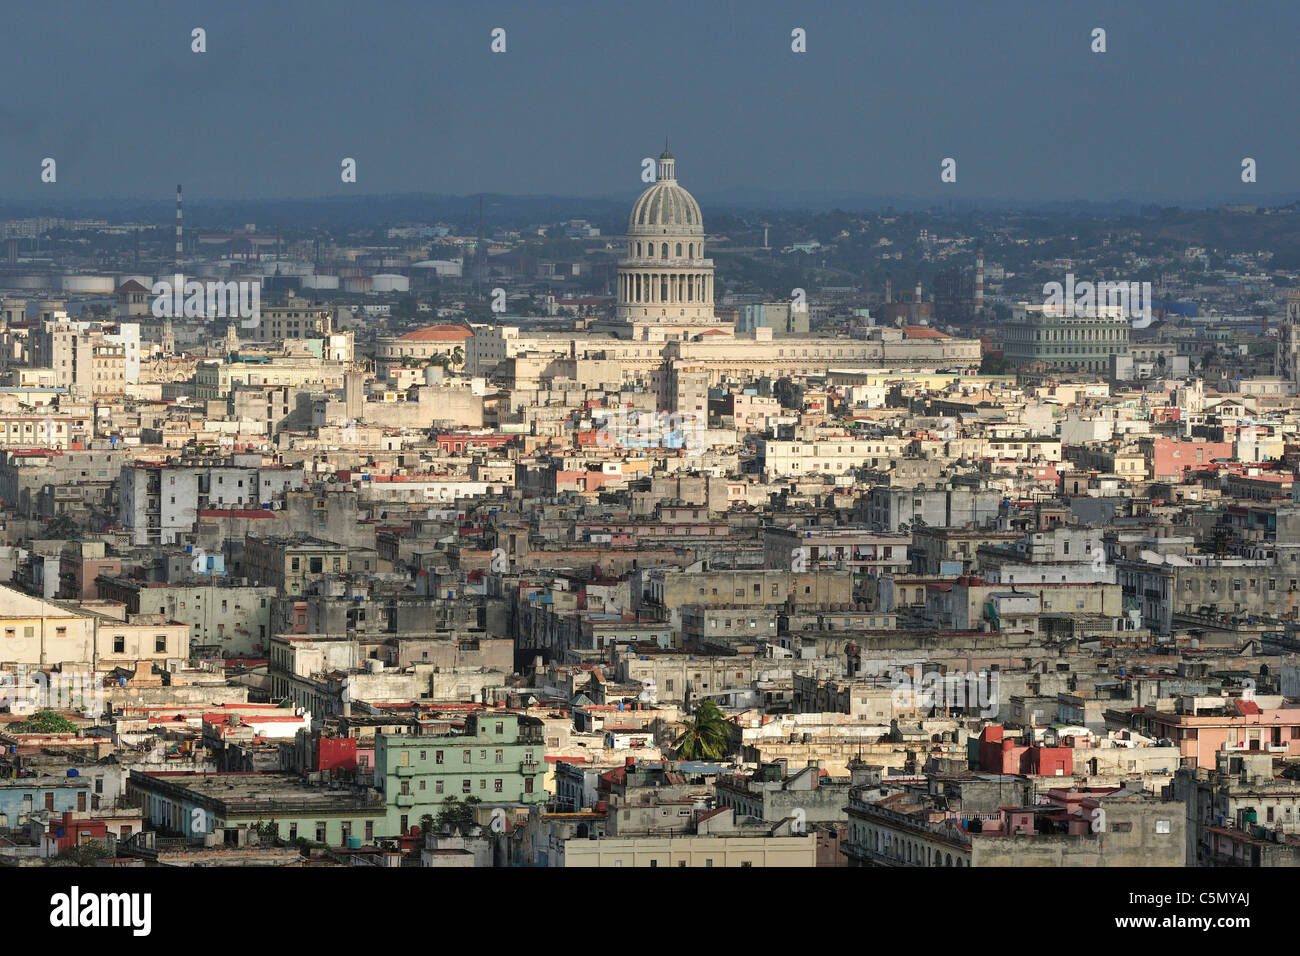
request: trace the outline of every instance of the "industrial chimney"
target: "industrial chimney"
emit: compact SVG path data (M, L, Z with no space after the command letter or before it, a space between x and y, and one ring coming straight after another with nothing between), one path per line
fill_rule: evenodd
M182 240L182 186L178 183L176 197L176 228L175 267L178 274L182 272L183 245Z

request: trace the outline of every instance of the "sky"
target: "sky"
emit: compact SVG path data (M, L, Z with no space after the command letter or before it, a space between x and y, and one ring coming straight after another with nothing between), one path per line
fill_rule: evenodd
M1291 0L1147 0L1128 2L921 0L473 0L256 0L136 2L6 0L0 38L0 200L167 199L182 182L188 199L293 198L396 193L555 195L631 199L641 188L641 158L658 154L669 135L681 183L701 197L758 198L833 195L941 200L1130 200L1167 203L1300 197L1299 4ZM356 159L357 182L341 182L342 159ZM956 159L956 183L940 182L943 159ZM191 30L206 30L206 53L191 52ZM1241 163L1255 159L1257 183L1241 183ZM41 182L41 162L54 158L56 182ZM806 30L806 53L791 51L795 28ZM492 53L492 30L505 30L505 53ZM1091 52L1097 27L1106 30L1106 53Z

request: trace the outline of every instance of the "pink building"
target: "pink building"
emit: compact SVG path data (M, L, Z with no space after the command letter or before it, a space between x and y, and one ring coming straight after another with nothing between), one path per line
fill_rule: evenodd
M1198 470L1216 459L1233 459L1235 454L1232 444L1225 442L1195 441L1182 441L1174 439L1157 438L1150 441L1150 463L1153 480L1180 481L1187 469Z
M1195 760L1195 766L1213 770L1216 765L1216 754L1223 749L1273 753L1282 758L1300 756L1300 708L1261 709L1254 700L1236 699L1223 706L1216 704L1214 708L1195 707L1195 714L1156 711L1152 705L1132 715L1146 735L1174 740L1185 760Z

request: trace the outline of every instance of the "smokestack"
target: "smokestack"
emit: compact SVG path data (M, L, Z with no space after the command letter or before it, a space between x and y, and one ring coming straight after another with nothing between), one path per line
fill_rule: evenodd
M981 245L977 247L976 260L976 268L974 300L974 308L977 315L982 313L983 306L984 284L984 266L983 247Z
M178 183L176 195L176 233L175 264L177 274L181 273L182 269L183 248L182 239L182 186Z
M887 272L885 286L885 304L892 304L892 277Z
M919 275L916 280L915 287L914 301L918 304L922 302L922 284Z

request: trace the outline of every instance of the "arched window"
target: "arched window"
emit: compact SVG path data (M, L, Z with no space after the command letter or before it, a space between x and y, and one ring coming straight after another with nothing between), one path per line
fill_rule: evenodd
M642 255L642 245L639 241L636 245L636 256L639 257Z
M654 248L653 243L647 243L647 257L654 258Z
M694 258L695 256L693 243L688 245L688 254L690 258Z
M661 244L661 258L667 258L669 254L668 249L668 245L666 242Z
M676 254L677 258L682 256L682 245L680 242L676 244Z

